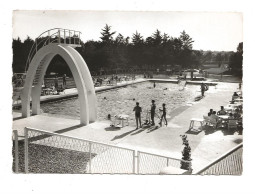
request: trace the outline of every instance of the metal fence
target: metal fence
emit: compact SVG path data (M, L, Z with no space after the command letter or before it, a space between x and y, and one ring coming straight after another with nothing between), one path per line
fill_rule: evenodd
M25 173L96 173L119 174L159 174L162 169L168 166L179 168L183 162L188 164L190 174L191 172L191 162L165 156L138 151L136 156L134 150L107 144L77 138L41 130L29 128L25 128L25 140L18 141L18 134L16 130L13 131L13 155L14 159L13 164L13 169L16 173L25 171ZM206 175L242 175L243 163L242 157L243 149L243 144L241 143L211 163L193 174Z
M180 168L182 162L189 164L189 170L191 173L191 162L164 156L138 151L136 156L134 150L107 144L77 138L37 129L31 128L25 128L24 144L21 144L21 151L22 161L24 157L24 164L22 163L25 173L95 173L118 174L159 174L162 169L169 166Z
M195 173L193 174L208 175L241 175L243 170L243 158L242 160L243 152L243 144L241 143L234 148L227 152L225 154L218 158L214 161Z
M173 158L165 156L164 156L148 153L138 151L138 153L137 158L138 156L137 163L137 173L140 174L159 174L162 169L163 168L169 166L180 168L181 166L181 162L184 162L188 164L189 166L189 170L191 173L191 162Z
M135 151L128 149L111 145L101 143L58 134L50 132L29 128L25 128L25 173L109 173L128 174L135 173Z

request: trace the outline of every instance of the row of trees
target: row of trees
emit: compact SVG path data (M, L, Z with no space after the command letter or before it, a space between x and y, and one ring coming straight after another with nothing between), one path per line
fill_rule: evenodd
M242 76L243 69L242 65L243 67L243 42L242 42L240 43L239 43L237 47L237 51L233 53L230 57L229 62L229 67L231 68L231 72L236 75L238 76Z
M184 68L199 68L201 64L205 63L207 61L218 61L216 62L228 61L228 59L231 54L230 52L213 52L209 51L205 52L201 50L193 50L193 44L194 40L184 31L181 32L179 37L172 37L165 33L163 33L157 29L151 36L145 38L137 31L130 37L124 37L121 33L118 34L114 31L112 31L111 26L107 25L102 30L100 40L96 41L91 40L81 44L83 47L77 48L78 52L82 55L89 67L90 71L95 74L103 70L128 70L133 69L154 70L158 68L162 70L165 65L173 65L177 64ZM13 39L13 72L24 72L27 57L30 49L34 42L31 38L28 37L23 43L20 39ZM56 56L52 61L47 72L57 72L61 74L70 72L64 60L60 56Z
M100 34L102 34L100 41L89 41L85 43L83 47L78 50L86 60L87 63L93 71L97 71L101 68L106 69L125 69L129 68L136 69L150 69L161 68L162 65L171 64L177 64L181 65L185 68L189 66L193 66L198 64L196 53L192 49L192 43L194 42L190 36L185 31L181 32L180 36L176 38L171 37L165 33L161 33L158 29L149 37L145 38L137 31L131 37L124 37L122 34L112 31L110 26L106 25ZM115 34L117 38L112 38Z

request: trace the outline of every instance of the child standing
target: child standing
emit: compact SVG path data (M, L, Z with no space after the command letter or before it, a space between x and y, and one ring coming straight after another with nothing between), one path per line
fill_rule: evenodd
M161 127L162 125L162 121L164 118L166 127L167 125L166 112L165 102L164 104L163 102L162 106L163 108L159 110L162 111L163 111L160 121L159 125L160 124Z

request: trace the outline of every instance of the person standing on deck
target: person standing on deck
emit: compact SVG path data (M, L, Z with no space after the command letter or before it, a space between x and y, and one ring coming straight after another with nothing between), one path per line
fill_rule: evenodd
M151 116L152 124L150 125L155 125L154 119L156 106L155 104L155 100L152 100L151 111Z
M136 102L136 106L134 107L133 111L135 111L136 127L137 125L136 129L138 129L138 122L139 120L140 128L142 128L141 121L141 116L142 108L139 106L139 102Z
M58 90L58 76L56 76L54 80L56 90L57 88Z
M159 125L160 124L161 127L162 125L162 121L164 118L166 127L167 125L166 112L166 110L165 103L162 104L162 109L159 110L163 112L161 117L160 121Z
M64 74L63 77L63 86L66 87L66 74Z
M201 86L201 95L204 96L205 89L205 85L202 81Z

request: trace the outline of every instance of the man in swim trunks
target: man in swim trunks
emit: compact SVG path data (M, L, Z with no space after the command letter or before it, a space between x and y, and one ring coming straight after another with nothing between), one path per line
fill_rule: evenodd
M155 125L154 119L156 106L155 104L155 100L152 100L151 111L151 115L152 125Z
M138 129L138 122L139 120L140 128L142 127L141 122L141 115L142 109L139 105L139 102L137 102L135 107L134 107L133 111L135 111L135 115L136 123L137 128L135 129Z

